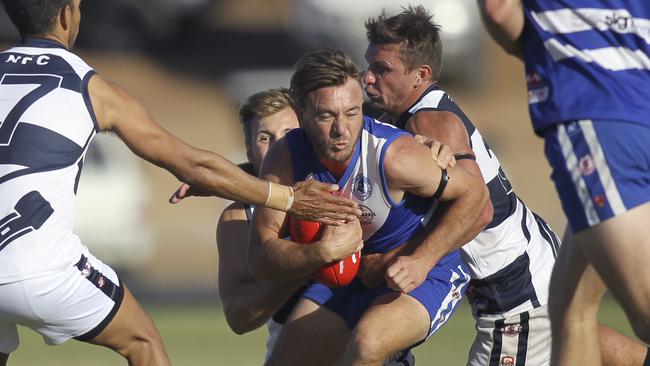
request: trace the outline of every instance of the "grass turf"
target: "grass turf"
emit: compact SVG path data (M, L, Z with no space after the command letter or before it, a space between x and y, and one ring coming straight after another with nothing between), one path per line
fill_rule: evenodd
M221 365L261 365L265 350L266 328L259 329L254 332L241 336L232 333L226 324L220 306L207 304L164 306L148 303L145 308L154 319L165 342L167 351L174 365L186 366ZM46 346L39 335L28 329L20 327L21 347L9 358L9 365L88 366L127 365L119 356L110 350L72 340L58 346ZM473 339L474 325L468 306L464 303L449 322L427 342L414 350L418 365L464 365L470 345ZM621 309L611 298L606 297L601 308L601 321L606 324L626 334L631 334L631 330Z

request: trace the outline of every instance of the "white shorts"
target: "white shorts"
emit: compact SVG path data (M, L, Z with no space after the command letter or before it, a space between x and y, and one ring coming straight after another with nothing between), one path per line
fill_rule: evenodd
M90 340L96 336L110 323L121 304L124 294L123 287L116 273L109 267L86 251L77 263L69 268L54 274L0 285L0 353L11 353L18 347L19 341L16 326L18 324L28 327L39 333L48 345L60 344L73 337L82 341Z
M469 366L546 366L550 364L551 350L551 328L547 305L503 319L493 319L477 318L477 335L471 348L467 364Z

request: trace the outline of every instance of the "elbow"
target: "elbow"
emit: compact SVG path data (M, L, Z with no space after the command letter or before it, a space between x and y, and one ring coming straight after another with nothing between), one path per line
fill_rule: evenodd
M250 322L242 321L238 319L232 319L227 316L226 315L226 319L228 324L230 328L235 334L239 335L243 335L252 331L256 329Z
M478 225L480 226L481 230L481 231L491 223L493 219L494 209L494 208L491 202L488 197L487 202L487 203L480 218L479 217L479 221Z
M489 22L497 26L501 27L508 23L511 16L512 12L517 10L517 0L479 0L481 4L481 10L484 20Z
M482 2L481 11L481 15L489 34L506 52L514 56L522 58L522 45L520 39L524 26L524 19L523 10L521 6L520 0L479 0Z
M243 335L257 328L256 324L252 321L246 317L242 310L235 306L231 304L224 304L224 314L228 325L233 332L238 335Z
M482 208L482 210L477 210L480 214L477 220L476 226L477 226L479 232L483 230L486 226L492 222L494 212L494 208L491 202L489 192L486 185L483 184L482 187L480 197L480 202L476 207Z

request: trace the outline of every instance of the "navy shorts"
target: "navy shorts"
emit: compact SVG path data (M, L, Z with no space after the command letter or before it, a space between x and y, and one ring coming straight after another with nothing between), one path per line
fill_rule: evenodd
M427 309L430 319L428 338L447 322L460 303L470 279L467 268L461 261L458 253L454 252L447 257L430 271L425 281L419 286L408 293ZM354 328L364 313L378 297L394 291L384 285L374 289L370 289L362 285L360 279L355 279L350 285L332 289L319 283L312 284L304 293L303 297L311 300L342 317L350 329Z
M650 200L650 128L639 124L620 121L590 120L580 120L560 124L545 133L545 152L552 169L552 177L561 200L563 208L573 232L577 233L610 218L621 214Z

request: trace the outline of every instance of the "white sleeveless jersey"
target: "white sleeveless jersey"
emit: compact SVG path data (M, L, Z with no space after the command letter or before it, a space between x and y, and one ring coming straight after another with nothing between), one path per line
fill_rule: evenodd
M516 195L495 154L472 123L447 94L436 86L431 86L410 109L401 116L396 125L403 128L410 117L420 111L445 111L453 113L462 121L470 138L470 145L489 191L494 213L492 222L474 239L462 247L462 259L469 267L472 278L468 295L475 312L479 315L509 316L547 304L550 276L560 243L559 239L543 220L528 208Z
M25 42L0 54L0 284L46 275L72 265L79 260L83 247L78 237L73 234L73 225L76 191L84 156L92 138L99 130L94 115L87 89L88 82L94 71L86 63L57 43L40 39L27 39Z

